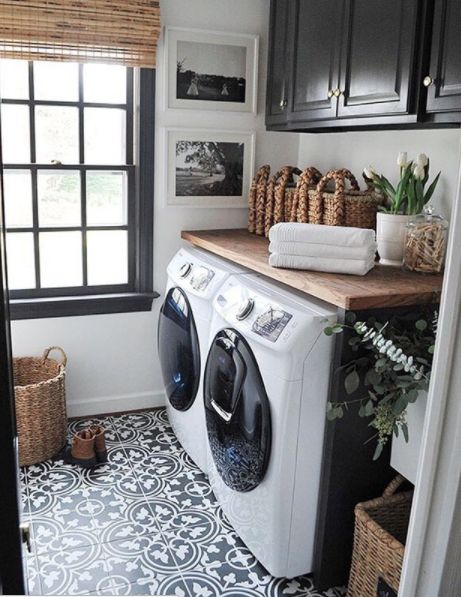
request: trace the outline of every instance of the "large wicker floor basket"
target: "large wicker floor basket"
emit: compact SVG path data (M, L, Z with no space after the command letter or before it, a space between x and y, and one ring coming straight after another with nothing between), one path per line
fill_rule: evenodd
M412 500L413 491L394 494L398 487L406 480L399 474L389 485L384 492L382 497L358 504L355 509L355 526L353 555L347 597L376 597L378 585L380 578L392 589L397 593L399 586Z
M67 419L65 389L65 369L67 358L63 350L58 347L52 347L45 350L41 358L31 357L20 357L13 360L15 395L16 416L19 444L19 459L21 467L43 461L53 456L61 450L66 441ZM53 350L61 351L62 357L61 363L49 357L49 353Z

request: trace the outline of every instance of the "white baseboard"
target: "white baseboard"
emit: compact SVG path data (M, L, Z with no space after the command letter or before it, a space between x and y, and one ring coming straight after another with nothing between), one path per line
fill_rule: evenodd
M162 390L155 392L146 392L135 394L130 394L115 396L110 396L79 400L71 400L67 402L67 413L69 417L90 416L99 414L121 412L146 408L160 407L165 405L165 394Z

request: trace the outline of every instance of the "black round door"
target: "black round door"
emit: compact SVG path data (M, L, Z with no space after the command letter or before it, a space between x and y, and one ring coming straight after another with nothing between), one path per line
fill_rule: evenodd
M180 288L176 287L168 291L160 312L158 330L158 349L164 383L167 396L172 406L179 411L185 411L191 407L196 397L199 385L200 375L200 353L199 342L193 315L187 296Z
M250 491L258 486L264 478L270 458L271 442L271 428L270 405L256 360L247 342L237 331L230 329L223 329L215 337L211 345L206 365L204 381L204 397L208 437L212 456L218 472L225 483L235 491L244 492Z

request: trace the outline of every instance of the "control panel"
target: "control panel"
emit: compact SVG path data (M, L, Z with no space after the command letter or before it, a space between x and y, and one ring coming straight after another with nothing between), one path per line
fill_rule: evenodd
M193 289L197 291L205 291L215 274L214 271L204 266L196 265L193 270L190 280L190 284Z
M261 337L263 337L272 342L276 342L289 322L292 318L293 315L279 308L277 308L269 305L268 309L257 317L252 326L252 330Z

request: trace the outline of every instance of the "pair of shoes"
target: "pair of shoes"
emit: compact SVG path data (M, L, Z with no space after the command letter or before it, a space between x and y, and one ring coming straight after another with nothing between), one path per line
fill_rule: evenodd
M67 452L65 459L67 463L78 464L84 467L90 467L107 462L107 451L105 441L105 429L99 425L92 425L92 426L76 433L73 437L72 446Z

